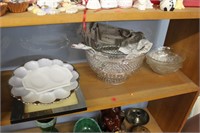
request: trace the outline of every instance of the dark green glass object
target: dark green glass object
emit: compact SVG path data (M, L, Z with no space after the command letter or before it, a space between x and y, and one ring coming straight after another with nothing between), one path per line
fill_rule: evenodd
M48 132L58 132L58 131L55 127L56 122L56 118L51 118L49 119L37 120L36 122L36 126L39 127L41 128L39 129L41 129L43 133Z
M74 127L73 132L102 132L98 124L94 119L90 118L82 118L80 119L76 122Z

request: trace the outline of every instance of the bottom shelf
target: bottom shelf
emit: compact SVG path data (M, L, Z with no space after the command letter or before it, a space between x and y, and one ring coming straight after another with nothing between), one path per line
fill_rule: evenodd
M148 113L150 117L150 118L149 122L144 126L150 130L150 132L159 132L159 133L163 132L156 121L155 120L149 111L146 109L146 110ZM58 132L71 132L73 131L73 127L74 127L76 121L71 121L73 122L69 122L58 124L56 124L56 128L60 131ZM19 132L41 132L40 128L36 128L38 127L34 128L22 130L16 131Z

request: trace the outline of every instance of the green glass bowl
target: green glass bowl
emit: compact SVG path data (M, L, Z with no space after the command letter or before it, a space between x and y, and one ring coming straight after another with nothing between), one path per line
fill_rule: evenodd
M98 124L94 119L90 118L82 118L80 119L76 122L74 127L73 132L102 132Z

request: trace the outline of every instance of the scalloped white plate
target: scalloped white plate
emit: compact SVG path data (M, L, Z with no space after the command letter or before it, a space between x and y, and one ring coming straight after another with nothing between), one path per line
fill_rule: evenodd
M51 103L58 99L63 99L68 97L71 93L70 91L74 90L78 85L77 79L79 78L79 74L75 71L74 70L72 65L65 63L60 60L56 59L52 60L44 58L41 59L37 61L31 61L27 62L24 66L18 68L14 71L14 75L9 79L9 83L12 87L11 92L14 97L21 97L21 100L25 103L33 103L37 102L46 104L47 103Z
M71 71L67 68L65 68L61 66L55 65L50 65L52 66L48 66L42 67L38 69L31 71L22 79L22 83L24 87L28 90L32 91L36 93L42 93L57 89L58 88L59 88L71 85L70 84L70 80L71 80L73 76Z

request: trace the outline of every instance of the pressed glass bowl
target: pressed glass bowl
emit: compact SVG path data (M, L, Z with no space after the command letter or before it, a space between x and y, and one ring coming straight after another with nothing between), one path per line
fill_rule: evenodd
M73 132L102 132L101 129L98 124L94 119L90 118L82 118L80 119L76 122L74 127Z
M172 51L169 47L162 47L153 51L148 54L147 53L146 60L147 64L150 66L153 71L159 74L166 74L170 73L175 72L181 68L182 66L182 64L185 59L185 57L179 55L173 52Z
M86 51L86 56L90 66L92 70L96 73L99 78L108 83L115 85L117 85L125 82L129 75L130 75L142 65L145 55L141 55L137 57L128 58L127 59L125 55L115 54L108 54L101 52L99 55L99 52L95 53L90 51Z

